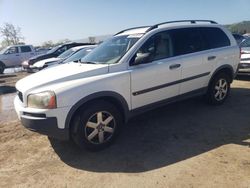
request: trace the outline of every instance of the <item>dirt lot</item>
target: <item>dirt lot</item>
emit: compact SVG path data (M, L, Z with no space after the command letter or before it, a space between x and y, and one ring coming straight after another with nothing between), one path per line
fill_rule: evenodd
M174 104L149 112L130 121L115 144L108 149L98 152L79 151L75 146L69 143L51 140L44 136L26 130L22 127L17 119L12 106L13 94L0 94L0 187L120 187L169 187L173 188L178 187L220 187L250 188L250 79L242 78L243 80L234 81L230 98L224 105L215 107L204 104L201 99L192 99ZM18 73L15 77L0 78L1 86L12 86L17 79L27 75Z

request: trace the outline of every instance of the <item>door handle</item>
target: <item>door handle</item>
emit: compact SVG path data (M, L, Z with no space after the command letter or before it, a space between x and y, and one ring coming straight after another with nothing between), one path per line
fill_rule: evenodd
M207 58L208 60L209 61L216 59L216 56L210 56Z
M179 64L173 64L169 66L170 71L171 70L179 68L181 65Z

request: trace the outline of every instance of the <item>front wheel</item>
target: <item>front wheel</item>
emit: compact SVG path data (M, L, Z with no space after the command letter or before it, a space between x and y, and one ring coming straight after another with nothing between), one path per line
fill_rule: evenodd
M216 75L213 79L210 84L207 92L206 97L208 103L216 105L223 104L227 98L230 92L230 79L228 75L224 73L219 73L221 74Z
M108 146L113 142L119 131L123 123L121 114L119 110L112 104L108 102L100 100L83 107L78 114L74 117L73 124L71 128L71 135L74 141L78 146L93 150L98 150Z

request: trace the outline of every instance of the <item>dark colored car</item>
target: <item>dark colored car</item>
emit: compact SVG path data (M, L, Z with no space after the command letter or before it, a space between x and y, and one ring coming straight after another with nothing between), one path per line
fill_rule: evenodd
M33 57L28 60L23 62L22 65L23 68L29 70L30 65L32 65L38 61L54 57L57 57L64 52L69 49L73 47L85 45L92 45L89 43L77 43L74 42L70 43L66 43L55 47L48 51L46 54L40 55Z
M243 40L247 39L245 37L239 34L235 33L233 35L238 44L240 44Z

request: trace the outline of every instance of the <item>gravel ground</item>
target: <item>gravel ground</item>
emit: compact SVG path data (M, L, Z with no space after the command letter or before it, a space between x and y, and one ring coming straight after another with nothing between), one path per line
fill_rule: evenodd
M130 121L114 145L100 152L79 151L72 143L57 141L24 129L17 119L12 105L13 95L0 93L0 187L110 187L149 187L180 188L189 187L250 188L250 79L246 77L234 81L230 98L224 105L215 107L207 105L199 98L179 102L147 113L137 117ZM0 81L4 81L1 86L13 86L16 80L28 74L18 73L12 77L0 78ZM4 89L0 87L0 92Z

